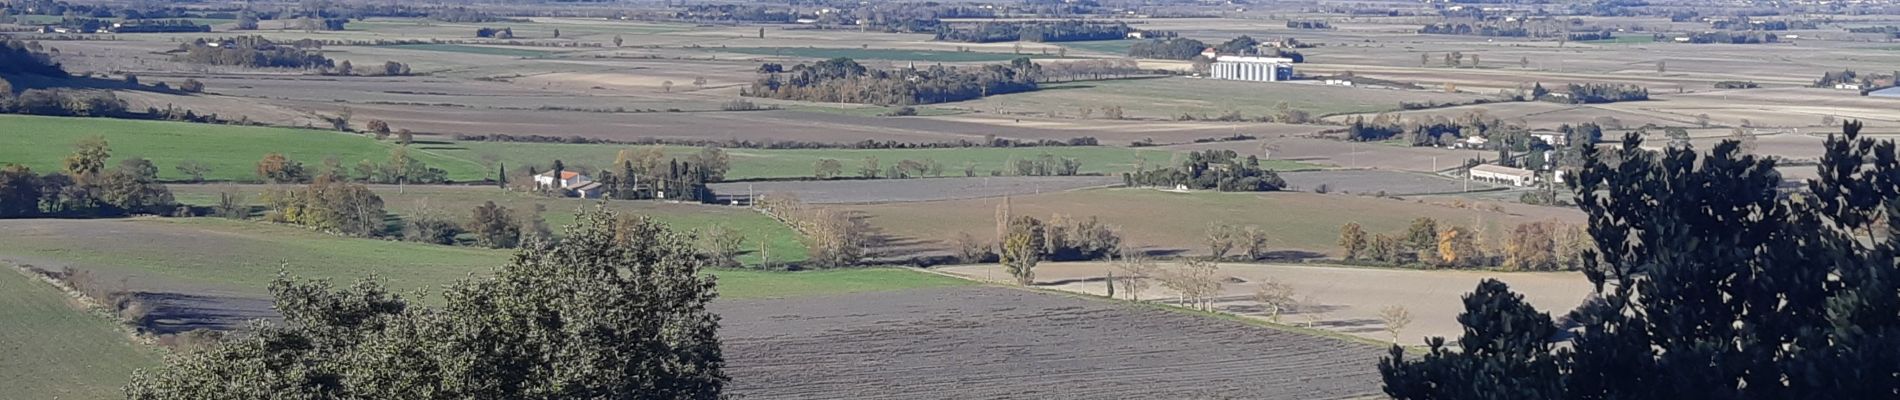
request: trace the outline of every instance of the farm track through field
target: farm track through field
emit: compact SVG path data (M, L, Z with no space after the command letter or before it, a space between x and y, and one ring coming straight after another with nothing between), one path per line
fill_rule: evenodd
M1306 399L1356 397L1376 393L1378 347L1281 331L1231 321L1061 295L992 287L966 287L717 304L712 308L723 316L722 337L734 394L753 399L1068 398L1227 398Z
M776 194L792 194L809 204L864 204L971 199L1058 192L1115 185L1122 183L1122 178L1115 176L1054 176L1048 177L1007 176L1003 177L968 177L856 180L736 182L711 184L710 189L722 197L743 197L752 192L759 195Z

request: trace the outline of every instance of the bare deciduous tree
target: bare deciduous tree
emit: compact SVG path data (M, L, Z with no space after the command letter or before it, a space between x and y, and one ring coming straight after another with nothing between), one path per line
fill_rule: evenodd
M716 224L703 228L698 238L701 250L708 254L713 256L723 264L728 265L739 265L736 258L740 253L745 240L744 233L721 224Z
M1149 281L1154 277L1157 268L1152 259L1140 251L1124 250L1121 256L1113 263L1122 274L1116 277L1121 290L1126 293L1130 300L1140 301L1140 294L1153 284Z
M1239 236L1237 228L1231 225L1223 224L1214 224L1209 227L1206 233L1205 241L1210 251L1210 256L1216 260L1224 258L1236 245Z
M1409 310L1403 306L1399 305L1391 305L1381 309L1379 317L1383 324L1384 328L1392 337L1393 343L1397 344L1400 339L1400 334L1403 330L1412 320Z
M1274 279L1269 278L1260 282L1254 294L1254 300L1261 305L1269 321L1280 322L1280 316L1297 309L1298 304L1295 289L1291 286Z
M1218 265L1216 259L1189 258L1170 270L1164 271L1161 275L1162 285L1176 292L1181 305L1205 311L1212 311L1212 297L1220 291L1222 283L1218 276Z

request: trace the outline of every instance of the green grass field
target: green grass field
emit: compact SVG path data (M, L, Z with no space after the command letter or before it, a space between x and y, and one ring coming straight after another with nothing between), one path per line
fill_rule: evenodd
M1073 49L1102 53L1115 56L1125 56L1129 53L1129 49L1140 40L1103 40L1099 41L1060 42L1056 44Z
M1013 160L1037 157L1043 153L1077 159L1082 162L1081 172L1112 174L1132 170L1138 158L1146 157L1150 162L1167 162L1175 153L1168 150L1088 146L1084 147L908 149L855 150L851 149L803 149L783 150L727 149L732 166L727 179L812 177L815 163L826 158L838 160L844 164L848 173L853 173L866 157L876 156L883 167L907 159L920 161L931 159L943 164L947 175L960 176L965 163L975 163L978 174L986 176L993 170L1013 171ZM483 142L464 142L435 150L426 146L421 149L450 157L479 160L484 154L497 156L513 169L532 164L544 167L558 158L566 164L598 168L612 165L619 150L639 147L631 146ZM683 157L700 149L683 146L666 146L668 153Z
M209 165L213 171L206 178L216 180L254 180L256 162L269 152L281 152L311 168L318 168L325 157L334 156L346 165L353 165L359 160L384 161L394 145L390 142L380 142L366 136L314 130L96 118L77 118L0 115L0 164L13 163L23 164L42 172L59 171L62 167L62 160L72 152L72 144L90 136L103 136L108 142L114 156L109 165L131 157L144 157L154 162L160 169L160 179L181 181L187 177L174 168L182 161L193 160ZM430 166L446 170L451 180L477 180L488 176L477 162L426 154L412 154Z
M84 310L57 289L18 272L11 266L0 266L0 397L15 399L102 399L122 397L119 390L135 369L158 365L160 352L131 342L112 321Z
M459 279L488 274L494 267L508 263L513 251L340 237L283 225L207 218L171 219L150 218L131 220L0 220L0 228L15 234L0 244L0 257L31 261L39 265L73 265L115 279L126 277L134 289L213 291L260 297L268 295L266 287L281 269L303 278L327 279L343 285L373 273L395 290L432 289ZM960 280L898 269L869 268L820 271L782 272L724 269L708 271L722 279L719 288L725 300L890 290L962 284Z
M1021 57L1030 57L1034 59L1062 58L1053 54L1045 55L1040 53L1039 47L1025 46L1024 54L988 52L968 52L901 49L830 48L798 47L708 47L700 50L735 53L805 58L826 59L842 57L860 60L880 60L938 62L988 62L1005 61Z
M316 130L93 118L76 118L0 115L0 164L23 164L42 172L59 171L76 141L95 135L105 137L113 150L114 162L135 156L150 159L160 168L160 179L179 182L187 177L174 168L183 160L197 160L213 168L206 178L216 181L255 181L255 164L267 152L282 152L313 170L320 168L325 158L334 156L347 167L361 160L384 161L394 144L364 136ZM885 167L903 160L934 160L944 165L947 175L959 175L967 162L975 164L979 174L986 175L993 170L1013 171L1012 160L1037 157L1044 153L1081 160L1083 173L1113 174L1131 170L1141 157L1152 163L1169 161L1175 154L1167 150L1091 146L1087 147L902 149L853 150L849 149L802 149L790 150L728 149L732 164L727 179L784 178L811 177L815 162L827 158L842 161L851 172L867 157L876 156ZM620 150L641 148L623 145L492 142L459 142L429 138L411 146L411 155L433 167L445 169L452 181L473 181L492 178L491 172L478 161L492 156L514 171L532 165L544 168L557 159L575 167L610 167ZM668 153L682 157L700 150L689 146L666 146Z
M398 45L379 46L388 48L413 50L475 54L530 58L546 57L559 52L550 51L505 47L480 46L453 44L402 44Z
M766 260L758 248L763 241L773 262L798 262L806 259L806 251L796 232L763 214L745 208L696 204L678 204L649 201L613 201L604 203L609 210L648 216L679 230L699 230L717 224L741 232L746 239L739 261L754 266ZM378 186L373 189L384 200L386 211L404 218L420 214L432 214L459 221L469 219L473 208L487 201L493 201L518 213L530 212L538 203L547 209L541 215L551 227L558 228L572 223L576 212L602 203L584 199L552 198L488 187L409 186L400 190L393 186ZM270 186L252 185L211 184L207 185L170 185L180 203L209 206L218 203L220 194L228 191L244 195L248 203L261 205L261 193Z

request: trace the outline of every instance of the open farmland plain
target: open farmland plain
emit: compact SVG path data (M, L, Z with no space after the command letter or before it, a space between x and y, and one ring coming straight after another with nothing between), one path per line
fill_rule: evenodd
M758 399L836 399L983 398L1016 399L1087 398L1222 398L1237 394L1250 399L1324 399L1361 397L1378 393L1375 363L1384 350L1376 346L1302 334L1155 308L1022 290L979 287L902 291L799 298L768 302L735 302L714 307L725 317L722 332L735 393Z
M1379 363L1389 347L1462 334L1463 296L1484 279L1500 279L1537 309L1560 317L1591 299L1591 284L1578 272L1502 272L1576 255L1570 228L1589 222L1557 184L1508 187L1459 179L1469 163L1569 171L1579 165L1577 145L1544 146L1525 137L1585 123L1599 124L1606 142L1637 131L1658 151L1682 128L1698 150L1738 137L1753 154L1780 158L1786 198L1804 198L1795 180L1814 177L1822 141L1845 120L1860 120L1874 138L1900 138L1900 97L1862 96L1859 86L1893 86L1900 55L1891 0L1798 5L1671 0L1546 4L1427 2L1226 3L1167 0L1131 5L1088 2L573 2L182 2L70 0L64 17L34 2L0 1L0 51L0 113L107 116L124 119L0 115L0 166L29 165L36 176L0 170L0 268L84 271L85 295L126 301L113 317L26 275L0 270L0 399L115 399L131 369L152 366L196 329L241 332L249 321L280 322L268 284L284 274L342 285L371 276L406 296L489 275L517 253L472 246L476 206L507 206L523 230L574 223L577 211L597 208L652 218L681 232L728 228L744 238L693 238L701 254L662 256L655 264L731 254L737 266L700 271L717 279L714 313L728 397L770 399L911 398L1358 399L1384 394ZM1298 52L1291 82L1212 80L1202 48L1227 56ZM356 238L254 219L283 189L306 188L295 219L315 225L347 219ZM556 291L593 317L625 328L706 310L633 315L584 291ZM262 185L261 157L283 152L313 176L341 170L349 182L300 184ZM1124 251L1144 253L1160 267L1144 290L1106 286ZM400 153L442 170L448 183L380 185L410 170L369 171ZM134 11L147 16L184 14L211 32L126 33ZM1190 152L1231 151L1285 178L1280 188L1243 161L1194 163ZM1347 256L1340 227L1356 223L1379 249ZM615 165L656 152L661 166L629 181ZM991 261L1025 254L1047 258L1022 277ZM128 169L100 173L135 157L153 160L159 186ZM1030 176L1036 162L1079 162L1075 176ZM656 304L691 304L692 290L647 291ZM1339 259L1367 265L1421 261L1441 270L1320 265ZM1190 291L1212 287L1210 313L1184 309ZM705 205L677 201L680 185L717 194ZM68 33L91 14L119 33ZM747 204L739 196L795 196L804 203ZM76 144L96 135L110 142L110 158ZM532 176L558 164L563 173L545 190ZM469 334L502 338L518 327L500 323ZM1773 279L1705 283L1739 291ZM885 177L920 163L926 172L910 180ZM613 377L650 389L657 374ZM1272 299L1278 282L1289 291L1285 315ZM1437 221L1432 234L1406 232L1424 217ZM1439 137L1436 146L1410 146L1419 132ZM636 231L616 230L614 240L640 244ZM1677 317L1634 310L1649 323ZM1835 81L1848 68L1869 79ZM661 190L673 200L634 199ZM714 365L668 365L673 373ZM378 139L371 126L403 133ZM244 212L221 206L231 194Z

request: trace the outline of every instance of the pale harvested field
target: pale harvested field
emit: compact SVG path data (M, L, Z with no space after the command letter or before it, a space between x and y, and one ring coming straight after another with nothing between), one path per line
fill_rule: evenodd
M1046 84L1044 89L1033 92L1004 95L943 105L977 110L1057 116L1080 117L1083 109L1091 109L1094 116L1101 116L1103 107L1122 107L1126 118L1173 119L1184 114L1200 118L1217 117L1234 111L1247 119L1278 114L1278 106L1285 102L1290 109L1306 111L1315 117L1338 114L1399 110L1401 102L1461 103L1483 98L1477 95L1423 91L1361 88L1323 85L1312 82L1240 82L1178 77L1168 78L1081 82Z
M1103 399L1209 399L1214 398L1315 399L1364 397L1378 393L1377 359L1385 353L1380 347L1140 306L1006 288L966 287L713 304L712 310L722 315L721 337L733 394L750 399Z
M1271 280L1292 286L1304 309L1280 316L1280 323L1318 328L1381 341L1393 340L1378 314L1387 306L1404 306L1414 319L1398 333L1400 343L1422 346L1426 337L1438 336L1454 339L1463 332L1455 317L1464 310L1461 298L1485 279L1500 279L1540 310L1558 317L1583 303L1593 288L1580 272L1507 272L1439 270L1433 271L1264 264L1221 264L1219 275L1226 279L1214 305L1219 311L1265 319L1268 311L1252 298L1260 283ZM1037 287L1098 295L1106 294L1104 279L1111 272L1125 276L1110 263L1090 262L1082 263L1040 263L1036 268ZM938 270L975 279L1003 283L1011 278L998 265L942 267ZM1157 283L1141 294L1143 299L1174 304L1176 294ZM1118 296L1126 296L1128 291L1118 288ZM1171 264L1163 263L1164 268L1176 268Z
M1262 149L1263 143L1279 149L1270 154L1272 159L1331 165L1352 169L1384 169L1419 172L1431 172L1454 167L1464 160L1481 157L1495 158L1495 152L1425 147L1414 147L1388 144L1351 142L1338 140L1298 137L1266 137L1258 140L1175 145L1162 148L1180 151L1232 150L1243 155L1268 156L1268 152Z
M1439 118L1454 119L1474 113L1539 130L1554 130L1563 125L1576 125L1589 122L1598 122L1601 117L1613 118L1629 128L1651 124L1662 126L1689 126L1694 124L1694 117L1643 111L1630 107L1611 109L1601 105L1573 105L1545 102L1507 102L1398 112L1392 114L1408 119L1429 118ZM1375 114L1358 114L1350 116L1332 117L1330 121L1343 122L1352 117L1374 118ZM1659 101L1624 103L1620 104L1659 103Z
M744 197L750 192L763 196L791 195L808 204L849 204L915 202L985 198L1013 195L1031 195L1121 184L1124 180L1115 176L1034 177L1015 176L1000 177L852 180L806 181L779 181L716 183L708 186L718 195Z
M1802 128L1801 132L1816 131L1820 133L1838 130L1838 126L1822 126L1821 119L1832 114L1837 120L1862 120L1868 127L1862 132L1889 134L1900 133L1900 98L1886 98L1874 96L1860 96L1851 91L1810 88L1768 88L1770 89L1730 90L1676 95L1660 96L1661 101L1618 103L1606 104L1602 108L1622 110L1633 109L1668 113L1693 122L1696 115L1708 114L1713 125L1731 127L1742 126L1742 120L1747 119L1752 127L1785 127Z
M1102 189L1010 197L1013 215L1034 217L1046 220L1056 213L1076 218L1099 217L1103 222L1120 228L1126 247L1162 253L1205 254L1203 238L1208 227L1215 224L1255 225L1265 229L1275 257L1295 259L1337 254L1338 229L1347 222L1357 222L1373 233L1399 233L1417 217L1432 217L1444 224L1483 225L1493 241L1517 223L1551 220L1580 224L1583 215L1573 209L1538 207L1531 209L1505 208L1506 212L1483 211L1498 203L1455 198L1413 199L1391 199L1356 195L1289 192L1255 193L1174 193L1148 189ZM843 208L861 213L886 241L893 244L883 252L895 255L947 255L957 234L967 232L984 241L995 240L995 208L1003 202L999 198L849 206Z

